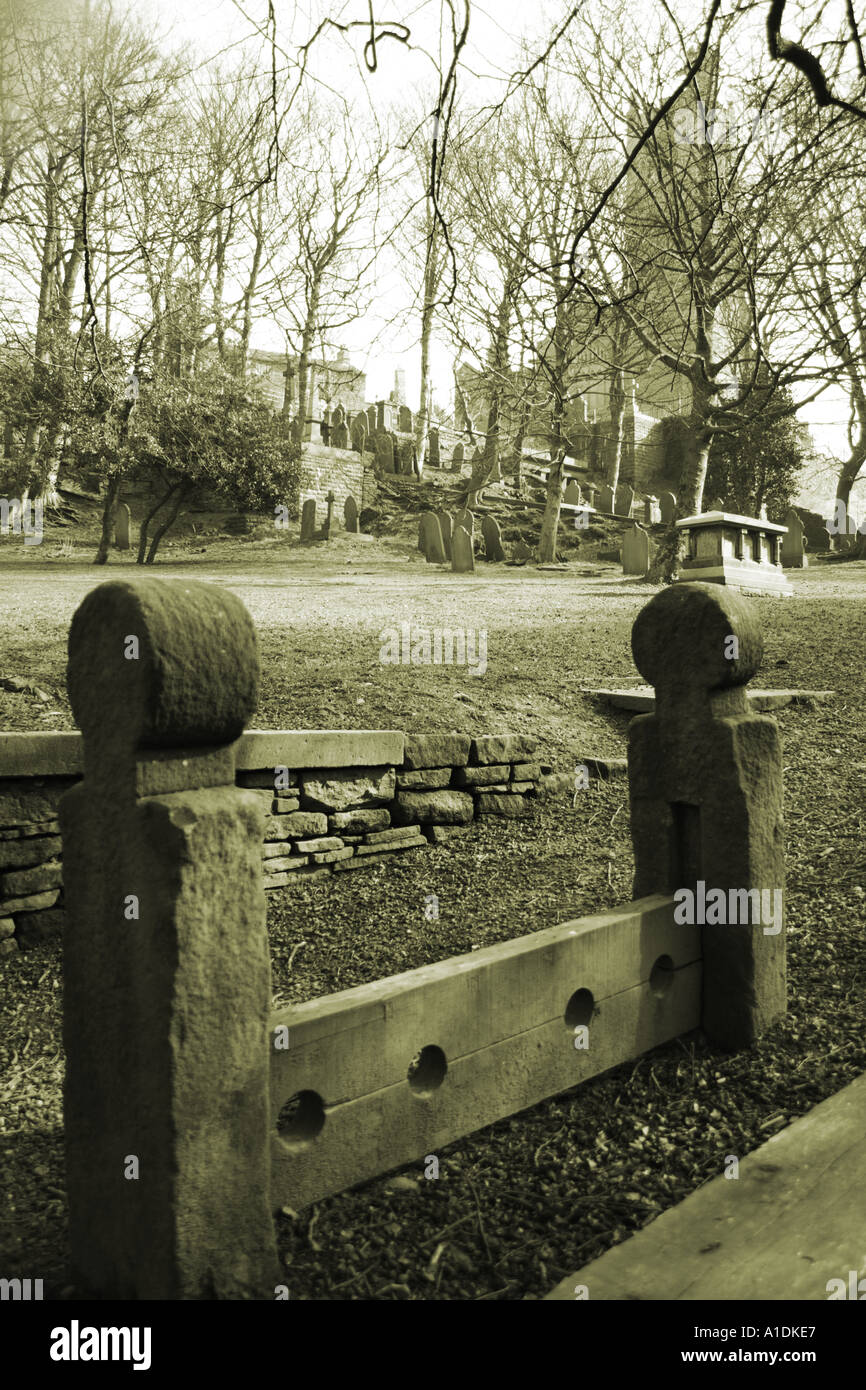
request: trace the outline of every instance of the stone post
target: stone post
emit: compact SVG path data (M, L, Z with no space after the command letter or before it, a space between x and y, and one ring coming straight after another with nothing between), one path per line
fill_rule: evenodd
M692 890L696 907L713 888L723 890L726 915L717 923L717 909L707 903L702 926L703 986L702 1026L713 1043L730 1049L748 1046L786 1010L785 934L782 912L785 874L782 808L782 762L779 729L772 718L749 711L745 686L759 668L763 652L760 618L742 595L719 585L690 583L673 586L657 594L638 615L632 631L632 648L637 669L656 689L655 713L634 718L629 729L629 771L632 830L635 858L634 898Z
M233 746L257 706L259 666L255 629L241 601L222 588L182 578L105 583L86 595L70 627L67 684L73 713L84 737L84 778L60 802L67 926L64 939L65 1132L71 1251L75 1286L106 1300L273 1299L278 1274L270 1200L268 1034L271 989L261 858L263 815L259 795L235 788Z

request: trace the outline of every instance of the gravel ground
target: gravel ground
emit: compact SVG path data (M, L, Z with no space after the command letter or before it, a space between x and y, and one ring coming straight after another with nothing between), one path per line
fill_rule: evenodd
M278 1220L279 1243L291 1299L532 1299L722 1170L726 1154L743 1155L866 1068L866 930L863 808L866 770L862 733L865 564L816 567L794 577L797 599L759 601L766 618L766 659L755 685L835 688L833 704L782 709L788 850L789 1014L749 1053L727 1057L691 1035L442 1151L439 1181L425 1181L419 1164ZM262 638L264 680L258 723L264 727L502 728L537 732L550 761L567 768L581 753L623 754L628 716L604 710L579 687L637 682L628 647L631 620L653 591L609 574L596 578L507 569L462 579L430 570L404 547L375 543L350 565L330 552L327 567L303 551L270 568L272 553L236 571L164 566L228 585L248 603ZM626 780L591 786L572 808L571 796L537 803L528 822L478 825L467 838L357 874L294 886L272 897L269 912L275 995L296 1002L506 939L631 898ZM0 1234L0 1265L6 1275L42 1276L54 1297L67 1283L62 1153L59 947L8 957L0 981L0 1141L6 1180ZM5 728L71 727L60 674L68 618L86 590L115 571L1 563L0 674L26 674L52 698L8 694L2 714ZM380 666L378 631L400 622L488 628L489 670L482 679L455 669ZM429 891L440 897L440 919L428 924L422 906Z

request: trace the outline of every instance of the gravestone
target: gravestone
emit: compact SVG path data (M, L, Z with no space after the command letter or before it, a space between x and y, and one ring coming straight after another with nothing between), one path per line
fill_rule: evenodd
M563 501L570 505L581 506L583 501L581 487L575 480L570 480L566 486Z
M386 422L386 408L384 400L376 403L376 428L379 433L384 433L388 431L390 427L390 412Z
M332 526L333 516L333 511L335 500L335 494L330 489L326 497L327 504L327 516L321 533L322 539L329 539Z
M647 496L644 502L644 524L649 525L658 524L661 520L661 514L658 499L653 496Z
M391 474L395 473L395 465L393 443L390 435L382 431L375 434L374 440L378 465L384 473Z
M89 592L71 620L67 682L71 708L83 736L84 778L60 800L66 923L63 954L65 1074L63 1109L71 1269L79 1294L110 1300L256 1300L271 1297L279 1274L270 1197L271 1179L269 1073L271 980L262 869L263 814L260 795L235 787L234 746L257 706L260 666L250 614L231 592L196 581L159 578L105 583ZM129 1154L141 1164L140 1181L123 1181ZM139 660L123 659L133 633L141 646ZM226 1085L213 1085L215 1057Z
M624 534L622 549L623 574L646 576L652 556L652 543L648 534L642 527L637 524Z
M505 555L501 539L501 531L498 523L492 515L487 514L482 518L481 530L485 548L486 559L491 562L499 562L504 561Z
M597 508L597 504L596 500L598 492L598 488L593 483L584 483L583 490L586 495L586 499L590 506Z
M438 516L432 510L421 514L419 530L419 547L423 550L427 564L446 564L446 556Z
M115 543L118 550L124 551L130 549L130 510L127 504L119 503L115 512Z
M598 511L605 514L612 514L614 506L614 493L612 488L606 484L602 484L597 490L596 506Z
M347 532L354 533L358 533L358 510L357 505L353 496L349 495L345 500L344 505L344 525Z
M314 498L307 498L303 504L302 509L300 538L302 542L314 540L316 525L316 503Z
M414 441L410 440L402 440L399 447L400 473L405 476L412 476L415 472L415 448Z
M464 508L456 511L454 515L454 526L460 526L467 531L471 538L474 536L474 514L469 510Z
M667 525L672 525L675 519L676 513L677 500L675 495L668 491L662 491L659 495L658 501L662 524Z
M439 521L443 545L447 560L451 560L452 555L451 550L453 520L450 513L446 510L440 510L437 514Z
M859 531L858 521L852 513L848 511L845 518L845 529L837 537L837 549L842 550L850 550L857 543Z
M615 510L615 514L627 518L631 516L631 511L634 499L634 491L629 484L621 484L616 491L614 502Z
M320 416L318 420L320 437L321 441L327 446L330 442L330 413L329 408L325 407L321 409ZM315 438L314 430L311 430L311 437ZM313 425L315 425L316 419L314 415Z
M782 538L781 559L783 568L804 568L808 566L808 561L806 553L807 545L804 526L796 510L792 508L786 512L784 523L788 528L787 534Z
M464 447L463 443L458 441L455 445L452 454L452 466L451 471L460 471L464 462Z
M452 533L452 571L457 572L474 572L474 556L472 536L460 525L456 525Z
M363 413L355 416L351 428L351 441L353 450L361 455L365 451L367 434L367 426L366 417Z
M437 428L430 428L428 436L428 461L431 467L440 467L441 463L439 432Z
M359 528L362 533L372 534L371 528L379 522L379 513L373 508L365 508L361 510L359 517Z
M366 408L367 424L367 434L374 437L377 431L377 410L375 405L371 405Z
M400 405L397 413L398 419L397 427L400 432L407 433L411 433L413 428L412 413L410 409L404 405Z
M336 449L347 450L349 447L349 431L344 421L331 425L331 433L330 444Z

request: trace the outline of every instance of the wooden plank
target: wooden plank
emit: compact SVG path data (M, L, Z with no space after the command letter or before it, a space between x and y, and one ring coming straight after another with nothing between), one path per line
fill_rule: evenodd
M609 911L272 1014L275 1041L287 1027L289 1047L272 1049L271 1095L274 1203L295 1208L428 1153L440 1146L547 1098L698 1025L700 1018L700 932L674 923L672 898L656 896ZM313 1092L325 1124L318 1136L286 1145L275 1129L284 1102L301 1092ZM446 1068L441 1085L421 1095L409 1080L412 1059L425 1047L434 1049ZM580 989L593 996L588 1049L575 1049L574 1018L566 1019L568 1001ZM655 963L666 955L675 965L667 990L649 982Z
M668 991L660 996L646 982L607 997L591 1025L588 1050L575 1050L573 1034L560 1017L449 1060L447 1073L440 1087L424 1097L413 1091L406 1079L371 1094L327 1106L323 1131L304 1147L291 1151L275 1133L272 1139L271 1195L275 1209L287 1204L295 1210L352 1185L424 1157L463 1136L535 1104L698 1026L700 1014L701 965L699 961L678 970Z
M812 1301L852 1297L851 1288L866 1276L866 1074L741 1159L738 1178L717 1177L625 1241L561 1282L547 1298L556 1301L574 1301L576 1285L586 1285L590 1300L691 1300ZM719 1149L718 1165L724 1167L726 1153ZM841 1279L844 1291L827 1283ZM866 1297L866 1282L855 1298Z
M596 1003L648 980L655 961L666 953L679 969L700 957L700 930L673 922L673 899L657 896L607 912L569 922L504 943L273 1013L271 1029L288 1028L289 1047L272 1051L271 1092L274 1117L288 1098L303 1089L316 1090L330 1106L404 1081L410 1062L424 1046L435 1044L450 1058L475 1052L505 1038L554 1021L562 1025L569 998L579 989L589 989Z

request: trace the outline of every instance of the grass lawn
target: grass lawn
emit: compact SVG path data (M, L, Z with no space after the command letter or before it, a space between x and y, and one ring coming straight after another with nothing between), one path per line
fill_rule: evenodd
M282 1214L277 1227L291 1298L531 1299L722 1170L726 1154L742 1155L866 1068L863 1010L866 999L866 750L863 743L866 564L857 562L793 573L793 600L760 599L766 657L754 685L833 689L833 704L782 709L788 862L789 1014L751 1053L730 1057L711 1050L700 1035L683 1039L442 1152L439 1181L424 1181L419 1163L396 1183L386 1177L301 1212ZM340 539L311 553L276 542L238 542L156 566L151 574L204 579L228 586L245 601L259 629L264 673L257 726L535 732L543 759L567 770L583 755L624 753L628 716L602 708L581 687L640 683L629 653L630 624L654 589L624 580L615 566L558 574L498 566L465 577L433 569L404 541ZM269 914L275 993L299 1001L531 931L632 897L626 779L622 779L538 804L528 822L479 825L468 837L369 871L291 887L271 897ZM0 1264L6 1276L42 1277L55 1296L66 1284L61 1114L60 950L52 947L5 958L0 979L0 1147L7 1179L0 1222ZM134 566L50 563L0 546L0 675L24 675L47 695L0 693L0 728L73 728L64 688L65 641L72 612L90 587ZM396 667L379 662L382 631L402 624L487 630L487 668L483 677L458 667ZM424 919L425 894L440 897L440 921Z

